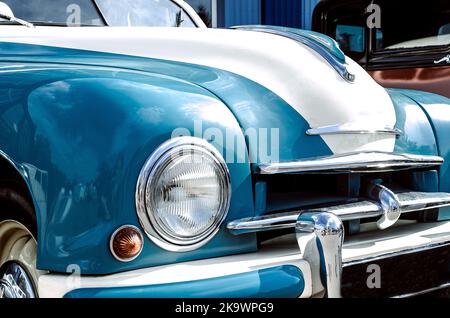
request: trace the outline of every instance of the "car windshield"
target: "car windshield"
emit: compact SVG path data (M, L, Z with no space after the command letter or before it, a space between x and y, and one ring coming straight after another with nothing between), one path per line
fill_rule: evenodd
M194 23L184 10L171 0L70 0L1 0L11 8L15 16L19 18L35 24L45 24L67 26L149 26L174 27L195 27Z

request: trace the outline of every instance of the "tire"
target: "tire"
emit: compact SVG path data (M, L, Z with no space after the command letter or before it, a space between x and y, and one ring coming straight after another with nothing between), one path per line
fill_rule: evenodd
M11 180L2 179L0 182L0 298L4 297L9 298L33 298L38 297L37 284L40 273L36 268L37 250L37 232L36 219L33 206L29 197L27 197L27 190L22 185Z
M0 222L6 220L14 220L24 225L33 235L37 240L37 222L33 204L31 199L28 194L28 190L25 186L13 179L0 179Z

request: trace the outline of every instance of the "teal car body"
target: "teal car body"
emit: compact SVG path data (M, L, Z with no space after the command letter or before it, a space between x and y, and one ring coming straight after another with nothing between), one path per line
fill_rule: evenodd
M104 275L174 264L258 252L262 238L255 232L235 236L226 225L238 219L254 218L279 211L336 203L336 196L324 194L314 198L288 192L282 201L269 202L270 181L260 174L261 165L268 164L259 155L261 150L259 140L248 138L246 130L269 130L269 150L278 136L278 162L290 162L331 157L339 153L324 136L304 134L313 126L310 119L300 113L283 97L268 87L232 70L173 59L97 51L86 48L63 47L52 43L20 43L14 39L0 37L0 156L24 179L34 204L37 221L37 269L58 273L71 273L71 265L76 264L84 275ZM136 185L143 166L151 154L180 128L194 136L203 138L225 157L238 159L226 164L230 175L232 197L227 215L218 232L207 244L195 250L182 253L164 250L145 235L143 249L138 258L130 262L120 262L111 253L109 246L112 232L126 224L142 228L136 209ZM440 157L446 159L439 168L414 172L406 184L410 190L426 192L450 192L450 139L450 102L448 98L424 92L397 89L381 90L392 104L396 122L392 128L402 132L392 140L392 153ZM126 289L79 289L66 295L70 297L111 297L122 295L151 297L165 295L198 297L205 286L223 286L224 281L235 282L248 280L254 283L246 289L221 290L207 295L213 297L234 296L297 297L303 292L306 279L300 269L287 266L279 266L238 275L192 283L192 294L183 294L176 284ZM222 32L251 32L258 36L265 32L293 43L292 34L306 39L302 44L321 64L336 63L346 70L346 58L333 40L320 34L284 28L255 26L252 31L227 30ZM231 133L237 138L231 148L216 138ZM363 181L347 182L348 193L358 192ZM440 208L438 217L441 221L450 218L448 208ZM303 90L333 91L332 87L309 87L304 83ZM321 52L307 47L308 42L320 46ZM245 152L237 153L234 146L244 148ZM332 60L321 60L326 54ZM335 81L344 80L336 74Z
M149 258L140 260L141 264L124 264L113 262L107 248L101 256L97 246L108 246L109 234L120 224L140 225L135 213L134 193L137 177L148 155L168 138L177 127L186 127L194 135L194 119L203 121L204 129L219 127L236 131L250 127L265 128L280 127L280 135L284 137L280 151L283 160L289 160L331 155L331 151L319 137L308 138L303 134L309 124L281 99L271 92L258 84L226 71L178 63L27 45L1 44L2 66L7 68L0 77L3 93L3 110L2 152L16 167L31 187L37 207L42 205L46 209L38 213L39 237L45 241L40 252L44 257L39 259L41 267L64 272L69 264L81 262L83 272L91 274L103 274L117 271L256 250L255 236L241 238L225 233L203 251L195 251L192 255L162 252L147 244L144 253ZM439 156L437 139L434 135L435 124L444 125L438 118L430 122L427 110L432 111L435 104L442 113L441 104L447 102L445 97L412 91L392 90L390 94L396 102L396 110L404 121L398 123L400 129L411 128L412 132L397 140L396 151ZM234 191L239 195L234 201L237 205L231 207L230 219L254 216L251 169L248 158L243 158L246 164L230 164ZM273 114L257 120L250 117L251 113L269 113L271 109L277 109ZM18 68L9 68L10 63L27 62L27 56L34 56L31 62ZM444 182L442 191L450 191L450 185ZM250 106L240 111L239 104L244 102ZM257 153L257 145L249 145L249 149ZM449 153L444 143L442 156ZM186 108L185 104L202 106ZM226 155L227 149L218 149ZM410 119L407 111L415 115ZM117 184L111 184L111 180L118 180ZM77 197L72 202L71 193Z

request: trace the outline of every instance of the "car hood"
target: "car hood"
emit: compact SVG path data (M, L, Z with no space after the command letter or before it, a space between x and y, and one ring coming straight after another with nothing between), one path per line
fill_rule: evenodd
M67 28L45 27L29 28L13 26L2 28L0 41L110 53L194 64L227 71L249 80L267 89L286 103L306 124L293 129L305 130L299 133L305 137L307 129L343 125L347 127L354 125L374 131L394 127L396 122L394 106L387 92L380 86L356 63L346 56L343 63L351 74L355 76L354 82L346 81L319 52L305 43L301 43L283 35L245 30L217 29L159 28ZM320 136L332 153L336 154L360 151L394 151L395 134L347 134L329 134ZM267 121L272 128L283 125L283 120L277 113L277 109L265 110L267 113L252 113L253 117L258 117ZM243 116L249 116L249 112L245 105L232 109L245 130L251 123ZM270 123L270 116L277 119ZM282 144L284 136L280 136Z

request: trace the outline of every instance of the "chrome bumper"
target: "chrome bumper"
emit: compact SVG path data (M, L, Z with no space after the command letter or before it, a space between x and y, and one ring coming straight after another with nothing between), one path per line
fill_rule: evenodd
M328 297L333 298L341 298L341 281L343 264L342 257L344 234L343 220L350 220L371 217L381 217L377 224L379 229L387 229L396 223L402 213L432 209L450 206L450 193L421 193L417 192L395 193L381 185L375 185L369 192L369 197L375 201L365 201L315 210L306 210L290 212L234 221L228 224L228 228L232 233L237 235L245 233L265 231L289 228L295 228L296 236L303 258L311 264L315 264L318 269L311 268L312 272L318 270ZM450 240L444 243L450 245Z
M406 192L408 193L395 194L397 205L390 209L387 202L382 199L378 202L368 200L323 208L319 208L321 212L328 212L337 216L343 221L386 216L390 221L397 221L400 214L421 211L450 206L450 193L434 193ZM295 228L299 216L305 213L311 212L311 210L296 210L298 211L282 212L258 217L241 219L228 223L227 228L235 235L258 232L284 229L291 228ZM396 214L394 219L392 214Z
M321 266L320 271L320 276L326 278L324 283L328 298L341 298L342 256L342 249L344 237L344 228L341 220L334 214L326 212L322 212L316 213L312 212L302 214L299 217L296 224L296 238L301 251L303 252L303 257L309 264L313 263L314 253L309 251L314 251L313 245L317 244Z
M175 283L192 282L207 279L224 277L241 273L247 273L285 265L297 267L303 274L305 285L301 298L322 297L325 291L320 272L324 267L320 268L320 257L317 246L316 233L307 233L301 233L302 237L300 242L305 245L300 254L294 233L275 238L263 243L257 252L172 264L101 276L83 275L79 276L53 273L46 273L40 276L38 287L40 297L63 297L74 290L119 287L161 286L166 285L171 286ZM370 231L366 233L361 233L347 238L342 249L342 260L344 272L343 283L345 283L345 272L348 268L358 264L372 264L386 258L401 256L405 253L413 253L441 246L450 244L450 222L414 223L410 221L402 221L385 231ZM276 285L280 283L277 279L272 281L271 289L276 290ZM208 285L207 291L213 289ZM232 296L239 297L237 293ZM243 286L248 286L247 281ZM258 282L258 276L254 277Z

